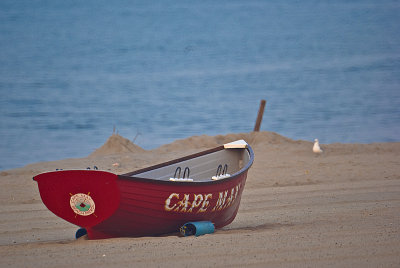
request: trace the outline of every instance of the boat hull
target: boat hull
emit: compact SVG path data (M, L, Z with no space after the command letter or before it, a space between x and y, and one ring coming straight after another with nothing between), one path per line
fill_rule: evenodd
M247 176L246 172L227 183L215 184L202 186L186 185L161 185L144 182L134 182L124 179L119 179L117 183L121 193L119 206L113 215L101 223L87 230L90 238L101 238L125 236L142 236L155 235L167 233L177 232L182 225L190 221L212 221L216 228L220 228L231 223L234 219L238 211L242 194Z
M190 221L212 221L217 229L232 222L237 214L247 175L247 171L226 182L210 184L202 186L186 183L172 185L168 184L160 184L138 180L134 180L103 171L77 170L42 173L34 178L38 183L40 193L44 203L50 211L67 221L86 229L90 239L97 239L128 236L132 237L157 235L166 233L177 232L182 225ZM89 209L81 211L73 208L79 207L82 202L88 204ZM81 196L81 200L76 199Z
M181 182L163 181L138 177L136 172L123 175L117 175L106 171L90 170L66 170L43 173L33 177L37 182L42 200L49 210L58 216L69 222L86 229L89 239L100 239L116 237L127 237L150 236L178 232L180 227L188 222L201 221L211 221L217 229L225 226L233 221L238 211L249 168L253 160L253 153L249 147L250 160L245 167L228 178L215 181L201 182Z

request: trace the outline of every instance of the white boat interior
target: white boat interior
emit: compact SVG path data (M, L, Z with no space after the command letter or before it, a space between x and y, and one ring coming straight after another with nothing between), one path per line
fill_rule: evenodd
M233 148L227 147L227 148L217 151L171 164L148 170L130 175L132 177L137 177L166 181L187 182L203 182L223 179L228 178L247 166L250 160L250 154L248 149L244 148Z

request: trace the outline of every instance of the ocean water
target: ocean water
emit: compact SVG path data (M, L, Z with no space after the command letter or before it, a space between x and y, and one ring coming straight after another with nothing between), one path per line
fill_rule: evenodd
M0 169L10 169L34 162L86 156L103 144L115 128L118 133L146 149L151 149L178 139L201 134L213 135L230 133L249 132L253 129L260 100L267 99L261 130L273 131L293 139L312 140L317 137L321 143L364 143L400 141L400 1L282 1L278 0L260 1L111 1L1 0L0 5Z

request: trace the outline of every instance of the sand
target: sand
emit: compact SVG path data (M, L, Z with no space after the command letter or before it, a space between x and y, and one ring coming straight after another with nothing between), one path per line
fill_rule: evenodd
M254 267L400 267L400 143L348 144L320 144L325 153L317 155L312 152L313 142L292 140L271 132L259 132L213 136L198 136L176 141L147 152L119 135L112 135L105 144L86 158L37 163L16 169L0 172L0 267L203 267L243 266ZM123 238L100 240L74 239L76 226L64 221L48 211L41 201L37 186L32 177L36 174L58 168L77 169L96 166L100 169L107 170L120 174L242 138L249 142L255 151L255 162L249 173L238 214L234 222L212 234L196 237L182 237L177 234L170 234L160 237Z

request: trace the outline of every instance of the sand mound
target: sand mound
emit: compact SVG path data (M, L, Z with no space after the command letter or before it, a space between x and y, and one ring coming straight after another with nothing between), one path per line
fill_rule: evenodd
M251 145L263 144L265 143L272 144L298 143L302 141L295 141L291 139L285 137L273 132L264 131L262 132L238 133L233 134L210 136L207 135L195 136L183 139L177 140L169 144L163 145L155 150L161 152L167 152L184 150L191 149L202 149L211 148L231 142L236 140L243 139Z
M285 137L273 132L265 131L260 132L238 133L212 136L204 135L191 137L177 140L169 144L163 145L148 152L153 152L163 154L173 152L183 152L203 150L216 147L236 140L243 139L252 146L267 144L279 144L277 145L291 144L310 143L303 141L296 141ZM142 153L146 151L142 148L134 144L129 140L117 134L112 134L102 146L94 151L89 157L110 155L124 153Z
M97 149L91 154L90 153L90 157L104 155L116 154L121 153L137 153L146 151L142 148L134 144L129 140L117 134L114 134L108 138L104 145Z
M261 132L237 133L224 135L208 136L209 135L194 136L187 138L177 140L169 144L163 145L151 151L151 152L162 153L177 152L179 151L202 150L219 146L236 140L243 139L253 146L264 144L277 144L284 145L282 144L306 143L310 142L292 140L276 133L267 131L263 131ZM117 154L122 153L142 153L146 151L137 145L134 144L129 140L117 134L112 134L108 139L104 145L94 151L89 157Z

